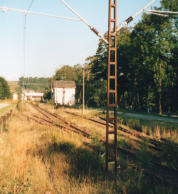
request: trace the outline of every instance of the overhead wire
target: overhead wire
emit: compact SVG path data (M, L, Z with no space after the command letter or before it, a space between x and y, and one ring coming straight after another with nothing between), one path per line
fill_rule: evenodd
M31 8L34 2L34 0L31 0L30 4L29 5L27 10L29 11Z
M92 31L107 44L108 44L108 41L100 34L98 30L97 30L91 25L79 14L73 9L72 8L72 7L63 0L59 0L71 11L72 11L73 14L77 16L77 18L72 18L60 16L55 15L41 12L30 11L31 8L34 2L34 0L32 0L27 10L23 9L25 10L14 8L10 8L6 6L0 6L0 9L4 12L10 11L13 12L17 12L22 13L26 15L30 14L37 15L45 16L49 17L53 17L59 19L69 20L71 21L82 22L87 25L90 29Z
M108 41L100 34L98 30L97 30L91 25L85 20L87 19L85 19L77 12L66 2L63 0L58 0L61 1L63 3L65 7L69 9L72 13L78 17L81 21L82 22L87 25L90 29L92 31L100 38L107 44L108 44Z
M10 11L15 12L17 12L25 14L24 25L24 34L26 34L26 18L28 14L39 15L43 16L52 17L60 19L70 20L73 21L82 22L89 27L91 31L92 31L101 39L108 45L108 40L103 37L99 32L99 31L95 29L92 25L89 24L85 18L84 18L76 11L64 0L59 0L60 2L64 4L64 6L70 10L73 14L77 16L77 18L72 18L60 16L55 15L41 12L30 11L31 8L34 2L34 0L31 0L31 1L26 11L24 8L24 10L15 8L11 8L4 6L0 6L0 9L4 12ZM169 16L166 14L178 14L178 12L168 11L149 10L146 9L151 6L156 0L151 0L151 2L150 2L145 6L133 15L128 18L118 26L116 34L121 28L125 27L139 15L143 12L145 11L153 14L165 17ZM26 35L24 35L24 39L26 42Z
M168 17L168 15L155 12L154 12L147 10L143 10L146 12L150 14L164 17Z
M133 15L126 19L117 29L116 33L120 31L121 29L121 28L125 27L131 22L138 16L142 13L143 13L145 9L151 6L156 0L153 0L150 2L145 6Z
M27 16L28 12L31 8L34 2L34 0L31 0L31 1L27 9L27 11L24 15L24 32L23 47L23 53L24 57L23 55L24 59L24 70L28 70L26 66L26 37L27 23ZM28 83L28 78L27 81Z
M161 14L167 14L174 15L178 15L178 12L173 11L169 11L157 10L150 10L146 9L145 11L152 13Z
M61 16L56 15L47 13L32 11L28 10L30 11L28 11L24 9L10 8L6 6L0 6L0 8L3 12L7 12L8 11L21 13L26 14L39 15L43 16L52 17L58 19L62 19L72 21L80 22L80 19L74 18L72 18Z

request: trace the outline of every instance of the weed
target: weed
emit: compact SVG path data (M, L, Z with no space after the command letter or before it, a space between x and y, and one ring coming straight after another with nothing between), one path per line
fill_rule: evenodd
M118 148L128 148L129 147L125 140L123 139L119 139L121 140L118 140L117 144Z
M137 153L137 159L139 162L142 168L150 168L152 164L152 155L150 151L149 150L147 143L145 143L145 142L141 144L141 148L140 149Z
M173 189L170 189L164 186L157 186L152 190L154 191L150 191L150 194L172 194L175 193L171 190Z
M104 162L100 156L86 149L82 148L77 148L72 144L68 142L60 143L57 144L55 141L48 149L51 154L55 152L56 153L64 153L67 157L71 165L71 173L76 175L80 177L81 176L85 176L91 174L93 175L102 170L104 165Z
M25 177L25 180L20 180L17 178L15 178L14 185L14 193L22 193L22 194L27 192L30 191L32 183L31 184L30 176L32 176L31 172L29 171L26 173L29 175L26 179Z
M8 132L8 129L6 125L5 127L4 125L3 132Z
M159 153L159 157L161 158L162 163L163 163L172 168L176 170L178 170L178 144L168 140L166 140L161 146L161 150L163 150Z
M16 107L18 111L22 111L22 105L21 101L18 101Z
M85 138L78 134L61 131L57 128L40 125L32 121L30 123L23 118L21 113L30 115L36 113L30 105L24 105L22 102L21 112L15 111L14 115L8 124L8 132L3 134L0 138L0 193L48 193L70 193L85 194L94 193L111 194L115 193L132 194L160 194L171 193L172 186L165 185L144 173L151 167L152 156L146 143L141 145L140 149L137 153L137 158L133 157L122 152L118 154L118 176L116 182L112 179L104 177L104 160L101 156L101 153L104 153L104 147L100 141L100 137L104 135L105 129L98 127L94 128L92 124L83 119L68 117L75 123L89 127L91 131L96 131L92 136L92 140ZM177 158L172 156L177 155L176 148L177 144L167 146L167 144L162 148L165 152L160 155L161 160L173 168L177 170ZM138 144L134 149L140 145L134 141L134 142L124 136L119 136L118 147L121 149L133 149L134 144ZM55 111L65 114L65 109L61 108ZM92 111L88 111L88 115L93 115ZM163 136L164 131L160 131L160 136ZM50 105L43 105L50 109ZM79 113L82 110L75 110ZM167 160L168 153L171 153ZM158 134L159 136L159 127Z

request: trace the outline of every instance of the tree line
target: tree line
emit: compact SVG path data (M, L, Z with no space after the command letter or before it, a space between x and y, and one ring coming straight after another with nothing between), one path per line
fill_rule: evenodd
M11 94L7 81L2 77L0 77L0 100L8 99L11 98Z
M50 88L50 78L38 77L20 77L18 83L19 86L24 89L28 90L32 90L38 92L44 92L48 89Z
M178 18L172 15L168 17L162 17L155 15L144 14L141 20L136 24L132 30L128 28L123 28L118 35L118 89L118 103L120 108L141 111L151 111L160 113L165 112L176 112L178 109L178 102L177 98L178 94L178 59L177 55L178 51L178 44L177 40L178 34ZM84 66L85 72L85 94L86 104L89 106L95 106L100 107L106 105L107 77L107 50L102 39L100 41L95 55L87 58ZM66 65L59 69L53 78L57 80L72 80L76 81L77 87L76 98L78 103L82 103L82 72L83 66L79 65L72 67ZM160 7L154 9L165 10L178 11L178 5L175 0L162 0ZM107 38L107 33L105 35Z

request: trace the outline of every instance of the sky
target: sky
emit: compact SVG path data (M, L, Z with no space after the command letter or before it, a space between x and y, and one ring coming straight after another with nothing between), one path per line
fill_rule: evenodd
M26 28L26 33L24 33L24 24L25 18L24 14L9 12L4 13L0 11L0 76L3 76L6 80L13 81L18 80L19 77L24 76L50 77L54 75L57 69L58 69L64 65L84 64L86 58L95 54L99 39L86 25L80 22L67 21L59 19L35 15L27 15ZM102 34L103 34L107 31L108 21L108 0L65 0L73 8ZM63 16L77 18L58 0L34 0L31 10ZM118 0L118 23L120 23L139 10L151 1L149 0ZM27 9L31 1L32 0L0 0L0 6L6 6L12 8ZM133 26L140 19L140 15L131 25ZM159 6L159 0L158 0L151 6Z

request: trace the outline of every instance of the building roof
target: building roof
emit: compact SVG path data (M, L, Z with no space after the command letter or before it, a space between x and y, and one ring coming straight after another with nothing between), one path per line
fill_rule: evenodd
M39 97L43 97L44 94L42 93L25 93L26 96Z
M43 97L44 94L42 93L32 91L28 90L30 91L23 91L22 94L26 96L40 97Z
M55 88L76 88L76 85L74 81L68 81L60 80L56 80L52 82L52 87Z

